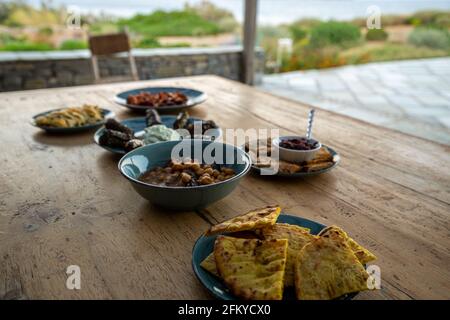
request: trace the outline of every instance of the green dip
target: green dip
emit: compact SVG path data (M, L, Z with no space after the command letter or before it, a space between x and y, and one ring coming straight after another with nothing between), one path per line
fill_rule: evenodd
M145 133L144 132L143 138L144 144L150 144L158 142L165 141L180 140L181 138L180 134L174 130L169 128L164 125L160 124L162 125L154 125L150 127L144 129Z

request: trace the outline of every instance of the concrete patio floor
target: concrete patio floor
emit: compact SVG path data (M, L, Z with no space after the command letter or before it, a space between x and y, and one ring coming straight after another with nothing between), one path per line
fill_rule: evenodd
M434 141L450 145L450 58L427 59L374 63L320 70L300 71L264 76L260 88L265 91L356 118L378 125L398 130L410 134L423 137Z

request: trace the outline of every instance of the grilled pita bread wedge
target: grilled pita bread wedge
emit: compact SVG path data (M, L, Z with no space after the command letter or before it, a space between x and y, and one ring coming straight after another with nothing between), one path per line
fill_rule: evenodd
M224 236L218 236L215 243L214 253L217 269L222 279L233 294L239 298L250 300L281 300L283 293L285 267L287 255L287 249L288 241L285 239L279 239L266 241L255 239L242 239Z
M216 225L212 226L204 235L208 236L221 233L228 233L248 230L252 230L275 224L278 217L282 209L278 206L268 206L266 207L252 210L244 214L225 221Z
M219 273L218 273L214 256L214 252L213 252L205 258L200 264L200 266L212 274L218 277L220 277Z
M332 155L326 147L321 147L323 148L320 148L318 152L317 152L312 160L307 162L307 164L317 163L322 162L331 162L333 161L333 157Z
M363 247L351 238L349 237L347 233L340 228L336 226L331 226L322 230L319 234L319 236L333 238L335 238L339 236L344 238L347 242L361 263L365 264L376 259L376 256L368 250Z
M297 299L302 300L325 300L334 299L349 293L367 290L367 282L368 274L345 240L341 237L331 238L327 238L319 237L306 244L300 252L295 263L295 282Z
M217 270L216 263L214 256L214 252L213 252L205 258L199 265L212 274L220 278L220 276ZM251 239L257 239L261 235L256 234L252 231L244 231L240 232L236 232L231 235L236 238Z
M298 226L282 223L276 223L275 225L263 228L261 230L262 235L265 240L279 239L288 239L288 246L286 267L285 276L285 287L294 286L294 268L295 260L298 254L303 247L309 242L318 237L311 234L309 229Z

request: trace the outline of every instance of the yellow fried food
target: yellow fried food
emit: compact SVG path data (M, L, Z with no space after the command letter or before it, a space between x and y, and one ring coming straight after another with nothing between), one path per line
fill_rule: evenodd
M283 295L285 266L286 262L288 241L285 239L278 239L265 241L256 239L242 239L224 236L218 236L215 243L214 252L217 269L221 277L227 286L234 295L240 298L248 300L281 300Z
M295 262L295 282L297 299L302 300L325 300L337 298L345 294L359 291L368 290L367 281L368 275L366 271L347 243L342 237L328 238L319 237L306 244L300 252Z
M276 221L282 209L278 206L268 206L266 207L252 210L244 214L228 220L213 226L204 234L208 236L220 233L226 233L249 230L252 230L275 224Z
M331 162L333 161L333 157L332 155L326 147L321 147L312 160L307 162L307 164L317 163L324 162Z
M331 226L322 230L319 234L320 236L325 237L331 238L342 237L346 240L350 247L352 249L356 256L362 264L365 264L376 259L376 256L368 250L360 245L358 243L348 236L348 234L340 228L336 226Z
M61 127L65 128L81 126L88 124L93 124L98 122L104 119L102 111L99 107L91 105L84 105L81 107L65 108L48 113L35 119L35 123L40 126L57 127Z
M204 259L200 264L200 266L212 274L218 277L220 277L219 273L218 273L214 256L214 252L213 252Z
M328 162L323 162L311 163L307 163L303 168L304 171L308 172L312 172L322 170L330 167L335 163L331 161Z
M309 229L298 226L282 223L276 223L275 225L263 228L261 230L262 235L265 240L279 239L288 239L288 246L286 267L285 276L285 287L294 286L294 268L295 260L298 254L303 247L309 242L318 237L311 234Z
M221 277L218 273L214 256L213 252L205 258L199 265L212 274L218 277ZM250 231L240 231L242 232L237 232L232 234L232 236L236 238L247 239L258 239L258 235L254 233L256 232Z

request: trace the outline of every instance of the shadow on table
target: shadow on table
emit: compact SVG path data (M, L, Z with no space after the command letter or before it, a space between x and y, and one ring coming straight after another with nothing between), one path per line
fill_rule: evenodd
M325 185L331 187L335 185L337 181L336 177L332 171L312 176L298 177L286 177L274 175L261 176L260 174L252 170L251 171L248 177L259 181L263 181L269 183L275 183L273 184L279 183L285 186L291 185L295 185L300 183L305 184L309 184L316 183L319 185Z
M87 145L93 143L95 143L93 139L94 134L95 130L85 132L69 134L57 133L49 133L42 131L36 132L33 136L33 140L41 144L54 146L65 147L73 147Z

